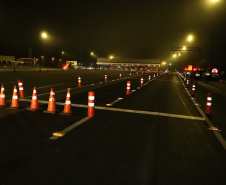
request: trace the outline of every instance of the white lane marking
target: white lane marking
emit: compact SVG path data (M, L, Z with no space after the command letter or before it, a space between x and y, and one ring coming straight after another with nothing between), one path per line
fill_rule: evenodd
M86 117L77 122L73 124L61 131L60 132L64 134L64 135L72 130L83 123L90 119L92 117ZM55 140L59 138L59 136L58 136L53 136L48 139Z
M95 109L104 110L114 111L121 112L133 113L140 114L154 115L161 116L171 117L178 118L186 119L199 120L204 121L204 118L200 117L190 116L182 115L167 113L154 112L148 111L132 110L128 109L114 108L109 108L105 107L95 106Z
M36 88L36 89L40 89L50 87L59 85L63 85L65 83L61 83L59 84L55 84L47 86L37 87ZM31 88L30 90L32 90Z
M116 103L123 99L124 98L119 98L114 101L108 104L105 105L107 106L112 106Z
M153 115L169 117L179 118L186 119L197 120L204 121L206 120L202 117L189 116L185 115L181 115L169 113L154 112L148 111L133 110L127 109L115 108L103 107L99 106L95 106L95 109L102 110L114 111L118 112L122 112L133 113L140 114ZM72 107L75 107L88 108L88 105L76 104L71 104ZM47 104L49 103L48 101L38 100L39 103ZM25 99L21 99L18 101L22 101L31 102L31 100ZM56 105L65 105L64 103L60 102L55 102Z
M196 107L207 123L209 127L214 127L213 123L212 123L206 115L198 105L200 105L193 99L192 99L190 94L188 90L185 88L186 91L189 96L193 102L196 106ZM224 138L222 136L218 131L213 131L213 132L217 138L218 140L221 144L226 151L226 142ZM182 84L184 82L179 78L181 80Z
M202 82L198 82L198 84L202 85L200 86L208 87L210 90L212 88L220 91L222 90L216 87L214 87L208 84L206 84Z
M75 89L79 89L87 87L96 85L100 85L98 82L97 84L83 85L85 86L78 87L70 88L71 90ZM60 92L67 91L68 89L69 88L61 90L55 91L54 90L55 93ZM41 96L51 93L49 92L45 93L39 94L36 96ZM114 83L116 82L109 81L102 84L108 84L106 86L111 84L108 83ZM33 96L28 96L24 98L29 98ZM124 78L123 80L125 80Z

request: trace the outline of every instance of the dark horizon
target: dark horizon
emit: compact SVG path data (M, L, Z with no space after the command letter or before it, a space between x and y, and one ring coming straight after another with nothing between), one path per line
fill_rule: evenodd
M97 57L107 57L110 55L123 58L159 58L162 60L172 60L176 63L184 63L190 61L194 63L198 61L197 53L192 52L189 59L187 52L183 52L181 59L176 59L172 58L173 52L170 47L201 47L202 52L201 55L202 63L208 64L210 59L212 33L214 33L213 42L213 60L216 66L226 67L225 61L226 35L225 37L226 25L226 10L225 12L226 3L222 1L216 2L215 7L210 0L187 0L183 1L175 0L173 3L165 0L159 1L141 1L134 3L121 2L116 1L112 2L98 3L78 1L72 3L68 1L61 2L45 1L33 5L26 2L18 2L12 3L5 1L1 2L0 11L1 18L0 22L2 26L1 32L0 55L11 55L17 58L24 57L29 57L30 49L32 47L32 57L39 57L44 54L50 57L61 57L61 51L65 52L64 57L70 59L78 59L90 57L90 52L93 51ZM42 31L46 31L50 37L43 42L40 36ZM186 39L189 34L193 34L194 40L189 44Z

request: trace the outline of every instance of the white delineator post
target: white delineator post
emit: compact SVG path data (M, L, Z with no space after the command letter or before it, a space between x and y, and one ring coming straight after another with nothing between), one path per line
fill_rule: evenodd
M130 90L131 82L129 81L127 81L127 89L126 94L129 95L130 94Z

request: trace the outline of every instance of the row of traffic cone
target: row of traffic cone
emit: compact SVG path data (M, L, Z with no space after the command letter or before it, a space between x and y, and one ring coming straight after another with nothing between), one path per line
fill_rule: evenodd
M17 93L17 89L15 85L14 88L12 99L11 106L10 108L17 109L15 108L19 108L18 98ZM3 84L2 84L1 88L0 99L0 107L2 108L6 107L5 91Z
M51 88L49 101L47 110L43 112L46 113L50 113L54 114L56 111L55 96L54 98L55 92L54 94L53 88ZM40 109L38 105L38 101L36 87L34 87L33 92L30 108L28 108L28 110L35 111ZM71 109L70 93L70 89L68 89L65 104L64 109L62 113L59 114L66 115L70 115L72 114ZM16 86L14 86L13 94L12 98L11 107L8 108L17 109L19 108L19 103L18 99L17 90ZM6 107L5 90L3 85L1 86L0 101L0 107L2 108Z

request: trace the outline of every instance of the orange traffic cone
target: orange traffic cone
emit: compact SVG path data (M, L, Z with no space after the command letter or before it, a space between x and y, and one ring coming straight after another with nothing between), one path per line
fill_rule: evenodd
M71 115L72 114L71 109L70 93L70 89L68 89L65 103L64 110L64 111L59 114L63 115Z
M15 84L12 98L11 106L10 109L18 109L19 107L19 103L18 98L16 85Z
M33 92L31 103L31 104L30 108L27 108L27 110L35 111L39 109L38 105L38 101L37 96L36 87L34 87Z
M48 109L45 111L44 112L44 113L48 113L55 114L56 112L55 97L54 99L55 92L54 94L53 88L51 88L49 101L48 105Z
M5 93L4 92L5 90L3 85L3 83L1 87L0 100L0 108L2 108L6 107Z

